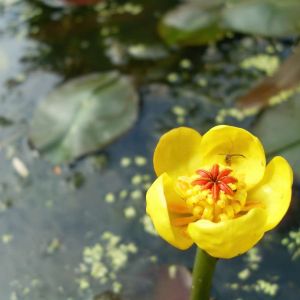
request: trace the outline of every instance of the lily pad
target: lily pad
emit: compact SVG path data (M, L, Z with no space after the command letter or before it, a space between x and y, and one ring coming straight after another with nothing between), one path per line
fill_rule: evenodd
M64 162L69 162L85 154L101 149L127 131L133 124L137 118L138 108L138 96L129 78L121 75L116 72L105 73L88 75L77 79L72 80L60 86L53 92L47 96L45 100L41 102L34 114L33 120L31 124L30 139L35 147L51 161L56 164Z
M169 11L162 19L159 26L159 32L162 37L168 44L191 45L198 45L205 44L209 42L217 40L224 35L224 31L220 26L220 15L222 7L222 1L215 0L211 1L202 1L186 3L178 6L173 10Z
M282 37L300 34L300 21L299 17L300 11L300 1L296 0L246 0L242 1L232 0L227 3L223 0L203 1L205 0L191 1L178 6L174 9L168 12L162 19L159 26L159 31L161 36L168 44L187 45L200 45L215 41L223 37L228 30L244 33L262 35L270 37Z
M253 130L254 134L258 136L262 141L266 151L269 156L282 155L290 162L293 167L295 173L300 179L300 130L299 132L300 124L299 116L300 112L300 95L298 95L288 101L269 109L264 112L256 124L254 125Z
M223 23L225 27L234 31L245 33L256 34L274 37L283 37L287 35L294 35L300 33L300 0L247 0L245 1L234 1L234 4L228 5L223 12Z

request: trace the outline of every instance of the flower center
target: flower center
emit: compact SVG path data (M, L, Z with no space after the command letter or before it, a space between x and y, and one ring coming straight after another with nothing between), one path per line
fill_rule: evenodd
M233 196L234 192L232 188L229 184L237 183L237 179L228 175L233 171L227 168L221 171L219 165L215 164L209 171L202 169L197 170L196 173L200 175L200 177L192 182L192 185L200 185L202 190L210 190L212 195L213 200L216 201L219 199L220 191L223 191L227 195Z
M204 219L216 222L232 219L244 214L250 209L246 204L247 192L244 184L236 178L229 175L232 173L232 169L215 164L209 169L204 168L197 170L195 175L189 176L182 176L178 178L175 187L176 190L185 202L187 208L184 214L187 214L182 218L177 218L174 225L181 226L185 225L187 221L192 222L200 219Z

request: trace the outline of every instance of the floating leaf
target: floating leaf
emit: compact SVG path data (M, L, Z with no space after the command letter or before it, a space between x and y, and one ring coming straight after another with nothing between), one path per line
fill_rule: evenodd
M59 87L46 98L36 110L31 126L31 132L30 137L35 147L51 161L54 163L60 163L72 160L82 155L102 148L128 130L133 124L137 116L138 100L138 96L129 79L116 72L107 72L109 73L95 74L72 80Z
M299 94L293 98L293 99L271 108L264 112L256 124L253 129L254 134L258 136L263 142L266 151L270 156L281 155L285 157L292 165L296 174L300 177L300 134L299 130L300 126L300 121L299 117L300 113L300 96Z
M227 6L223 13L223 21L226 28L243 33L258 34L266 36L283 37L287 35L300 34L300 0L247 0L242 2L235 1L235 3Z
M229 30L245 33L276 37L283 37L291 35L298 35L300 32L300 21L299 17L300 11L300 1L296 0L248 0L240 1L232 0L227 2L220 0L208 1L201 0L197 1L193 1L183 4L168 12L163 18L159 27L159 32L168 44L193 45L205 44L219 39L223 37L225 32Z
M225 31L219 26L220 15L222 6L222 1L215 0L213 1L203 1L193 2L181 5L170 11L164 16L159 26L159 32L163 39L169 44L192 45L199 45L214 41L222 37Z
M297 46L293 54L288 57L285 61L277 70L272 76L266 78L261 82L256 85L245 95L240 98L238 103L241 108L255 107L260 108L266 105L271 98L277 96L281 93L292 92L292 90L298 87L300 83L300 67L299 63L300 55L300 46Z

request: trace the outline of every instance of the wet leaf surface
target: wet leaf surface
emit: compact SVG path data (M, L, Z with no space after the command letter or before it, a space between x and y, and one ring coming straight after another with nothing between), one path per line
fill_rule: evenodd
M300 111L300 95L298 93L291 99L277 106L270 108L263 113L253 127L253 132L262 140L266 151L270 156L281 155L285 157L292 165L296 176L300 179L300 159L299 155L300 147L300 131L299 133L300 123L299 117Z
M59 87L54 91L40 104L35 113L31 126L30 138L35 147L52 162L57 164L64 162L69 162L83 155L93 151L100 150L130 128L137 118L138 100L137 94L132 84L129 79L115 72L90 75L79 79L75 79Z
M222 5L222 1L217 1L215 0L210 2L206 1L194 2L183 4L177 7L172 11L168 12L163 18L159 26L159 32L166 42L170 44L189 45L199 45L218 40L224 35L224 29L221 28L220 23L220 16Z
M300 25L298 16L300 11L300 5L298 0L288 0L283 2L279 0L261 0L229 1L215 0L213 1L188 1L165 14L160 22L159 29L160 34L165 41L172 45L201 45L216 41L227 36L225 34L231 31L270 37L281 37L299 35L300 31Z
M297 46L293 54L288 57L278 68L275 73L276 74L271 74L247 92L247 94L241 97L238 101L238 106L242 108L247 108L252 107L261 108L267 105L270 99L275 96L282 92L283 93L299 86L300 80L300 66L299 62L300 56L300 47Z
M224 10L223 15L223 23L225 28L242 33L255 34L272 37L282 37L292 35L299 35L300 31L299 12L300 14L300 3L296 0L287 0L283 1L279 0L248 0L244 1L235 1Z

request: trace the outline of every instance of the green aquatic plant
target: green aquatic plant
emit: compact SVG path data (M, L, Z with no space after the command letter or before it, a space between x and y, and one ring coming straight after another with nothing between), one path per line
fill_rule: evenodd
M283 238L281 242L287 249L291 255L292 260L295 260L299 258L300 256L300 229L296 230L293 230L289 232L288 236Z

